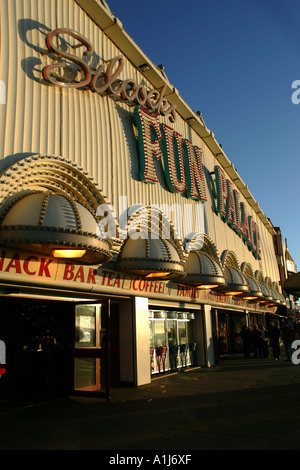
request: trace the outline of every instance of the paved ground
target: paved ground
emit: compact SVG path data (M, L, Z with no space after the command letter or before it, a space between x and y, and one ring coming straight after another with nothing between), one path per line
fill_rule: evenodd
M215 450L300 450L300 368L282 358L278 361L270 359L244 359L240 356L224 359L220 365L207 369L194 369L154 379L151 384L136 388L111 389L111 403L101 400L69 397L29 406L0 411L0 450L107 450L112 456L121 455L119 451L130 451L132 455L139 451L167 451L187 454L192 451Z

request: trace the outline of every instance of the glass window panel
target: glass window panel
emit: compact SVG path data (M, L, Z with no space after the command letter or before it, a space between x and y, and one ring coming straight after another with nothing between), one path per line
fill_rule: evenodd
M151 373L156 373L165 370L170 370L175 369L196 363L196 348L195 321L192 314L187 314L181 311L181 318L176 318L176 316L171 316L172 313L180 313L176 312L168 312L168 316L166 320L152 319L149 320ZM158 347L167 347L167 351L164 366L159 367Z
M165 329L165 321L163 320L156 320L153 322L154 326L154 345L155 347L166 346Z
M232 346L235 351L242 351L243 347L242 339L240 335L243 326L246 326L246 316L244 315L234 315L234 314L230 316L231 324L232 344L233 342Z
M179 340L179 344L185 344L188 342L187 333L187 322L185 321L178 321L178 328Z
M96 306L89 306L85 305L76 307L75 322L75 347L77 348L96 347L96 337L95 333L96 329Z
M150 341L150 349L153 348L154 348L154 322L153 320L149 320L149 325Z
M177 343L177 321L175 320L167 320L167 327L168 341L169 347L172 345L176 345Z
M106 362L105 358L75 358L74 385L75 390L81 390L94 391L101 390L105 389L106 383Z
M188 323L188 342L191 343L195 342L195 322L194 320L190 320Z
M170 369L174 369L177 367L178 357L178 348L177 327L177 320L167 320L168 345L169 346L168 353L168 364Z
M96 358L75 358L75 389L83 389L94 388L96 385Z

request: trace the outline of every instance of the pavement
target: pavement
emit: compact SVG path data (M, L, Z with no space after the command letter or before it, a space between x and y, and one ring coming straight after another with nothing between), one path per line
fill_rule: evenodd
M300 450L300 367L285 360L284 354L277 362L272 359L246 359L241 355L223 357L220 364L209 368L189 368L174 374L162 375L153 379L151 383L138 387L111 388L111 400L73 397L66 397L30 405L4 408L0 412L0 450L63 450L82 451L87 450L102 451L106 459L119 459L123 455L155 455L159 452L185 456L206 450ZM115 464L126 464L119 461Z

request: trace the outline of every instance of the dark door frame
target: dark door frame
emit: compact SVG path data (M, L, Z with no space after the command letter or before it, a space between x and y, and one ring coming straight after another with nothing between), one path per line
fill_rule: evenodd
M73 344L73 388L72 395L79 396L91 397L106 398L109 402L110 400L110 351L111 347L110 342L110 299L100 299L102 300L84 301L74 302L74 314L73 329L74 333ZM76 306L80 305L106 305L106 324L105 347L79 348L75 348L75 318ZM105 391L75 390L74 385L75 373L75 369L74 365L76 357L86 357L99 359L101 358L105 360L106 364Z

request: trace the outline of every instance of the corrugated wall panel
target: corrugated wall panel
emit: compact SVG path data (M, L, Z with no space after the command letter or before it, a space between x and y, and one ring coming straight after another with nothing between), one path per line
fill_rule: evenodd
M6 17L3 16L1 11L1 19L3 35L5 39L2 42L3 47L7 48L8 53L7 53L5 65L1 66L1 71L3 67L7 67L5 80L7 88L6 102L10 105L5 107L6 110L4 142L4 154L8 155L16 153L14 144L15 140L15 130L17 126L16 108L17 107L12 106L12 102L16 106L17 98L17 87L16 89L17 70L20 63L16 60L10 60L11 57L17 57L17 46L18 34L17 36L16 17L15 11L9 6Z
M111 135L108 105L107 100L88 90L70 89L61 89L62 99L62 115L61 154L73 161L87 172L99 185L104 196L110 201L112 197L111 185L112 169L110 164L111 144ZM58 16L57 23L58 27L67 27L78 32L89 39L93 46L95 52L91 59L95 68L102 57L102 34L96 26L76 3L58 0Z
M40 53L45 46L44 42L47 29L56 26L50 23L55 11L55 1L41 2L37 0L21 2L17 0L6 1L1 0L1 79L7 84L7 100L8 106L1 105L2 128L0 145L2 157L19 153L29 152L52 153L57 155L60 151L60 130L58 125L60 112L60 100L58 90L40 83L40 71L44 60Z

